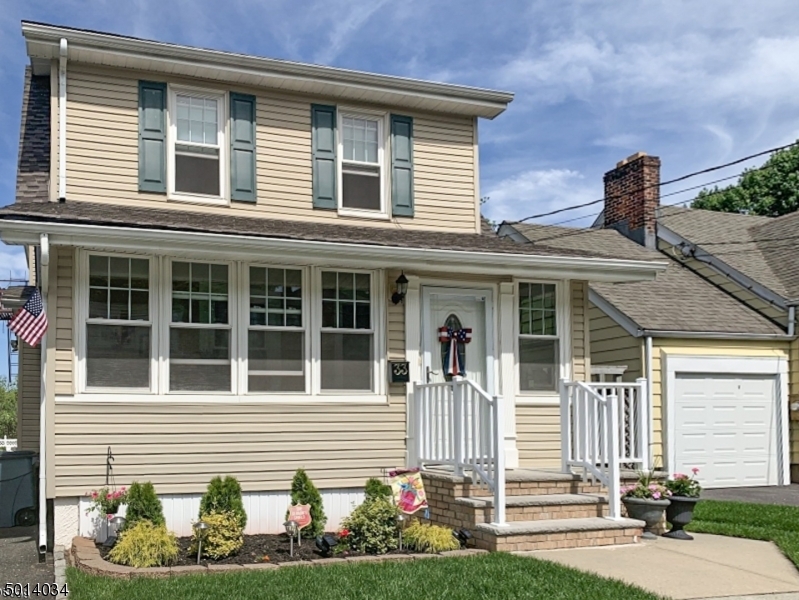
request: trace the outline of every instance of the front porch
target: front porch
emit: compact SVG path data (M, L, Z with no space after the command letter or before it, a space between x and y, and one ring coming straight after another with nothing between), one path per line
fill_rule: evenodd
M643 523L622 517L620 496L622 484L636 479L636 471L649 470L649 410L646 380L629 383L589 383L560 381L561 468L546 469L505 468L506 407L503 397L487 395L476 383L456 376L451 382L414 385L412 462L422 468L430 506L430 521L471 531L478 547L493 550L519 551L634 543L641 536Z

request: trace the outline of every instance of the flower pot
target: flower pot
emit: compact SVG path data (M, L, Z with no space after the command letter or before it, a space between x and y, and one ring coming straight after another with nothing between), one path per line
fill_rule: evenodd
M684 531L684 526L691 522L695 505L701 499L697 497L671 496L671 503L666 510L666 519L672 526L671 530L663 535L674 539L691 540L694 538Z
M660 500L627 497L622 499L622 503L625 505L627 512L629 518L644 521L645 525L642 537L645 539L657 539L656 534L652 531L660 522L664 512L671 502L668 499Z

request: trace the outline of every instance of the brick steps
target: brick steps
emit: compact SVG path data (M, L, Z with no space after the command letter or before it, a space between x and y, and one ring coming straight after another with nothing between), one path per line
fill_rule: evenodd
M636 543L640 536L643 522L631 519L612 520L599 517L574 519L557 519L537 521L520 521L501 526L485 523L477 524L472 531L478 546L489 550L510 551L526 551L565 548L575 548Z
M607 500L603 496L579 494L537 494L508 496L506 500L506 518L508 522L559 519L601 517L607 516L608 512ZM455 503L465 507L471 507L475 512L475 524L492 521L494 501L492 497L484 496L455 498Z

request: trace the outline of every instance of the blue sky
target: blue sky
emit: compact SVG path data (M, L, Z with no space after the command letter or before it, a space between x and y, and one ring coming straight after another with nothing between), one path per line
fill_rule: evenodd
M0 32L0 206L13 201L23 69L26 61L19 20L30 19L179 43L363 70L509 90L517 94L508 111L493 121L482 121L480 130L482 195L490 197L484 211L493 220L514 219L601 197L603 174L619 160L639 150L662 157L664 180L799 139L799 35L795 0L671 0L563 1L387 0L228 0L220 3L209 0L3 0ZM24 272L24 261L20 253L0 245L0 278ZM587 215L569 225L588 225L595 210L586 208L543 221L551 222ZM689 182L694 184L737 172L738 168Z

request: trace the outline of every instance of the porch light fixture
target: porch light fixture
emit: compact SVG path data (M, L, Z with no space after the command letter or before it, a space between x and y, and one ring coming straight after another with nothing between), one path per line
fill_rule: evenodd
M209 525L201 520L194 524L194 528L196 531L198 539L198 546L197 563L199 566L201 558L202 539L205 532L209 527Z
M294 536L299 534L299 530L298 523L293 520L289 520L284 523L285 530L288 535L290 539L290 556L293 557L294 555Z
M404 274L404 270L399 277L395 280L396 286L396 291L392 294L391 299L392 303L396 305L404 301L407 291L409 281Z

